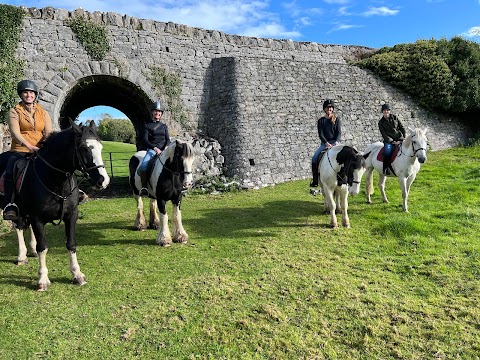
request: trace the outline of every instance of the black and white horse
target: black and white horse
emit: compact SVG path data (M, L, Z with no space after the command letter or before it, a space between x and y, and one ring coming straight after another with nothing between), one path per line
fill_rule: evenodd
M160 229L156 239L156 243L162 246L169 246L172 242L172 237L168 225L168 216L166 212L166 202L171 201L173 205L173 241L179 243L186 243L188 240L188 235L183 227L180 207L183 194L183 191L192 186L193 180L192 169L194 158L194 152L191 144L177 139L170 144L159 156L155 156L151 161L149 173L148 187L150 202L150 214L149 227L155 229ZM137 203L137 213L135 223L135 228L139 230L144 230L146 226L143 204L143 200L139 194L141 187L141 182L140 177L137 172L138 167L146 153L145 151L139 151L130 159L129 168L129 181ZM158 208L160 211L160 220L158 214Z
M18 264L26 264L27 252L22 231L30 226L33 234L31 243L36 244L34 252L39 258L39 270L38 291L47 290L50 284L46 262L47 246L45 234L45 224L63 221L65 226L66 240L66 247L70 256L70 270L75 284L82 285L86 283L86 277L81 271L77 260L75 232L78 215L79 190L75 171L80 172L84 178L88 179L93 189L99 190L107 187L110 180L104 166L101 153L102 145L96 131L96 126L93 121L89 126L79 126L72 122L72 126L62 131L53 133L46 139L37 153L16 162L17 173L15 179L17 190L15 201L20 211L20 219L15 222L19 244ZM0 200L3 208L9 201L2 196ZM5 171L1 168L0 173Z
M427 156L428 141L426 136L427 128L423 129L414 129L408 128L409 133L403 142L393 151L391 165L394 172L391 176L396 176L402 191L402 196L403 202L402 207L404 212L408 212L408 198L411 186L422 164L426 162ZM366 151L371 154L366 159L367 166L366 177L366 202L372 204L371 197L374 191L373 186L373 170L375 169L379 174L379 181L378 183L382 197L383 202L388 203L388 201L385 190L385 184L387 176L383 174L383 150L384 144L380 141L367 146Z
M343 145L337 145L332 147L324 153L320 161L319 168L319 176L320 184L324 197L324 211L330 213L331 218L330 223L330 227L334 228L338 227L337 219L335 214L336 210L341 210L342 214L342 225L345 227L350 227L350 222L348 214L348 195L357 195L360 190L361 179L366 169L365 164L365 156L358 153L354 148Z

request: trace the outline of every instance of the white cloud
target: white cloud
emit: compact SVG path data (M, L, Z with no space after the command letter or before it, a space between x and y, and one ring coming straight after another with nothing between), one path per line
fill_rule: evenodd
M390 16L395 15L400 11L398 10L393 10L383 6L381 7L370 7L369 10L363 13L364 16L372 16L376 15L383 16Z
M282 25L276 24L262 24L264 25L253 26L245 29L238 35L242 35L251 37L255 37L272 38L272 37L290 39L299 37L303 34L297 31L289 31L285 29Z
M343 6L338 9L338 15L341 16L348 16L353 15L348 11L348 7L347 6Z
M462 35L466 37L472 38L473 37L480 37L480 26L476 26L469 29L464 33ZM480 3L480 0L479 1Z
M358 25L344 24L341 24L337 25L326 33L330 33L338 31L349 30L354 28L358 28L365 27L362 25Z

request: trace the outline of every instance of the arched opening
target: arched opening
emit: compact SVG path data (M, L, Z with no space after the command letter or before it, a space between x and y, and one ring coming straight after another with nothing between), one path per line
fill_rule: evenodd
M89 108L100 105L109 106L119 110L127 116L134 126L137 136L137 148L140 146L138 133L141 133L144 121L150 117L149 106L152 101L146 93L136 85L127 80L118 77L106 75L91 75L77 81L75 85L66 96L61 107L59 115L59 124L62 129L69 126L69 119L76 119L79 114L83 111Z
M84 124L91 120L95 121L98 124L103 118L122 119L128 120L128 117L124 113L117 109L109 106L99 105L86 109L80 113L77 119L80 123Z

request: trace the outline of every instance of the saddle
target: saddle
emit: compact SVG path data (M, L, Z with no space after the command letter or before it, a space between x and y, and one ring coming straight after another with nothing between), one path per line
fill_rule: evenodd
M387 165L389 169L387 169L390 174L396 175L391 165L397 156L399 151L400 151L401 144L397 144L393 146L395 147L394 148L390 157L389 162ZM385 162L385 158L384 154L385 150L383 146L382 148L377 155L377 160L381 162Z
M22 187L26 172L30 163L30 156L25 158L21 158L16 161L14 167L13 172L15 187L16 192L20 192ZM3 197L5 194L5 188L4 184L5 178L5 171L0 177L0 193Z

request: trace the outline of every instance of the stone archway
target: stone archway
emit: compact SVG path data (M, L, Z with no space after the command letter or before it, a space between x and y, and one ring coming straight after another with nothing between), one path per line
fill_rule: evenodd
M137 134L137 148L139 145L139 134L142 129L142 125L146 119L150 117L148 108L151 102L147 94L135 84L125 79L119 77L108 75L89 75L76 81L75 85L66 93L60 108L58 119L58 124L62 129L69 126L69 119L74 119L83 111L91 107L100 105L109 106L117 109L124 113L130 120L133 124Z

